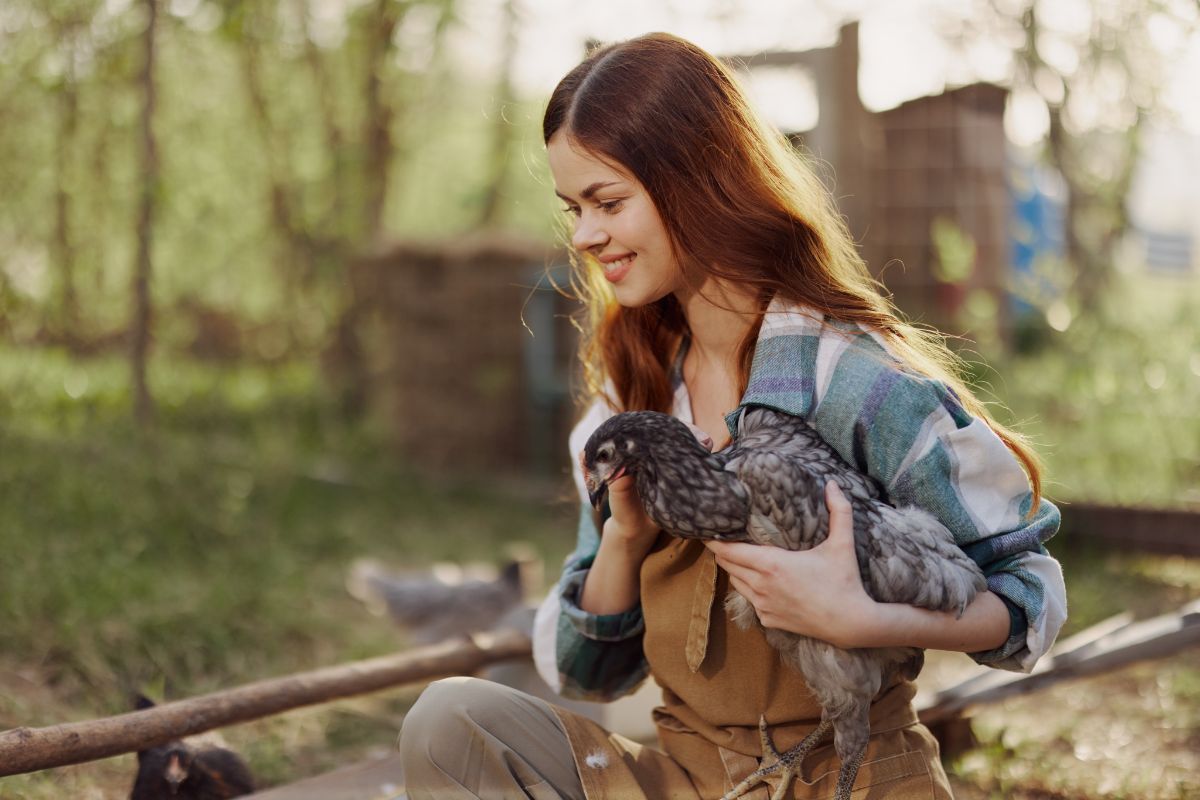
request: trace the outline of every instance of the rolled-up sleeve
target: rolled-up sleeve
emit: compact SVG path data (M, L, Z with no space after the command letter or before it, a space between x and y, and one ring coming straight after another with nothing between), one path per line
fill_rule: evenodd
M933 514L952 532L958 544L983 569L989 589L1003 600L1010 613L1010 636L998 649L970 654L977 662L1006 669L1028 672L1053 643L1066 618L1066 594L1060 565L1043 546L1058 530L1061 515L1053 504L1042 498L1035 510L1029 481L1016 458L987 423L968 414L952 391L940 382L904 372L868 347L846 347L810 420L819 433L846 458L881 482L895 506L915 505Z

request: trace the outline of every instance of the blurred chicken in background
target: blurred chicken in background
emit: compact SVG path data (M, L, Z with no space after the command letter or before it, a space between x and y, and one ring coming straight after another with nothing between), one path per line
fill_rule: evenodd
M438 564L426 570L390 570L376 560L360 559L352 564L346 581L347 591L376 614L385 614L408 634L414 644L429 644L497 628L501 622L526 608L526 595L538 589L540 582L540 561L528 552L519 552L499 572L487 565ZM503 626L524 629L523 624Z
M386 616L407 632L413 644L429 644L485 631L514 630L531 636L538 601L542 592L542 562L529 547L514 546L512 559L498 571L490 565L437 564L424 570L389 570L374 559L360 559L351 565L345 582L349 593L361 601L374 613ZM559 697L539 676L530 658L491 665L478 673L478 677L498 682L596 719L601 714L596 704Z

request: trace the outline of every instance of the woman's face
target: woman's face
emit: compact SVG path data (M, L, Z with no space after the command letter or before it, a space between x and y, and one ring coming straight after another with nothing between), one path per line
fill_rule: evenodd
M585 151L561 130L550 138L547 148L549 163L556 187L556 191L574 217L573 247L581 253L591 254L599 261L606 279L611 282L617 301L624 307L638 307L653 302L677 290L682 284L681 273L664 224L648 193L637 179Z

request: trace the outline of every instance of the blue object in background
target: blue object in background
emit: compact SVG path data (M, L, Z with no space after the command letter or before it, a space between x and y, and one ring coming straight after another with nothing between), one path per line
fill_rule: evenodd
M1045 257L1062 258L1065 252L1065 202L1060 191L1055 193L1053 184L1060 179L1055 173L1019 152L1010 149L1008 169L1011 212L1009 229L1010 261L1014 285L1028 288L1037 295L1043 306L1059 294L1058 289L1044 276L1038 277L1034 266ZM1010 292L1014 320L1039 312L1029 301L1027 291Z

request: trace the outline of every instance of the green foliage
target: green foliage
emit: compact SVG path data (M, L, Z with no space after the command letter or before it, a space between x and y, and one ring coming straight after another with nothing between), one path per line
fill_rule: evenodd
M310 368L297 366L218 371L179 363L155 363L163 402L157 431L140 436L127 421L123 365L116 361L74 362L49 352L5 351L0 353L3 422L0 432L0 654L44 666L79 704L98 713L124 710L129 691L165 678L169 695L183 695L387 650L396 643L390 630L347 596L341 584L349 561L365 555L411 566L441 559L497 561L512 540L526 540L556 564L572 546L572 513L481 485L433 483L369 442L369 432L342 424L323 399Z
M1200 725L1195 695L1185 693L1200 680L1194 657L1186 654L1083 680L1066 683L1048 692L1015 698L973 716L973 728L983 745L949 764L950 771L963 785L955 797L1031 800L1038 798L1127 798L1141 800L1179 800L1196 796L1200 786L1195 768L1195 737Z
M1060 332L1043 323L1022 334L1030 352L994 359L995 371L980 367L978 382L1007 408L996 409L1003 419L1031 437L1047 466L1046 494L1055 499L1173 507L1195 506L1200 500L1200 347L1195 321L1200 315L1200 284L1192 279L1129 274L1117 279L1105 308L1093 316L1066 317L1067 329Z
M497 124L513 126L513 144L500 180L505 200L499 224L549 239L554 199L541 163L538 102L523 100L499 108L492 79L466 77L445 57L444 36L458 21L453 0L360 5L317 14L314 4L263 0L170 4L160 16L156 130L161 166L159 204L153 236L153 292L159 310L191 297L257 322L282 315L319 312L324 336L341 305L346 265L359 253L379 244L369 225L368 193L372 181L380 179L387 190L379 238L455 236L473 227L492 176L491 131ZM139 166L141 4L104 4L88 0L50 5L17 0L0 11L0 210L0 330L25 341L57 315L66 252L82 304L75 332L85 338L127 324ZM377 67L379 108L373 111L366 97L377 8L399 15L394 42ZM372 112L382 121L390 141L381 180L369 146ZM69 90L78 98L78 124L68 128L61 96ZM58 195L65 191L65 239L60 241Z
M933 266L933 273L939 281L952 284L966 282L974 271L977 248L971 236L949 218L938 215L931 224L930 237L936 256Z

